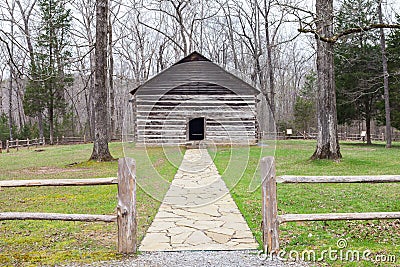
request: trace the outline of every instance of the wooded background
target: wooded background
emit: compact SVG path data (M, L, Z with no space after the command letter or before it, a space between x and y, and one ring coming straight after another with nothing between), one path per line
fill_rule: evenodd
M291 0L120 0L109 2L107 57L107 108L109 112L109 138L120 136L124 113L128 106L129 92L148 79L195 50L207 57L259 89L263 94L273 113L279 130L290 128L300 132L317 130L316 97L316 56L315 35L304 34L316 22L315 3L304 0L295 1ZM94 135L95 39L96 0L1 0L0 8L0 139L33 138L42 135L46 137L85 135L89 138ZM365 30L345 34L335 44L334 53L338 118L339 123L356 132L372 126L385 123L385 116L381 46L379 30ZM398 24L400 20L398 4L393 1L382 2L373 0L335 1L333 14L334 29L338 32L380 23ZM384 30L388 64L392 126L400 128L400 85L399 81L400 41L400 30L393 28ZM383 18L379 21L379 7L382 3ZM381 131L377 128L372 133Z

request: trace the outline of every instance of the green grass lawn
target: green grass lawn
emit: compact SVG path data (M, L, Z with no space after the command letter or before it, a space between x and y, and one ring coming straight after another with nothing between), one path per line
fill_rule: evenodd
M20 266L53 265L65 262L88 262L120 258L116 252L117 228L116 223L97 223L46 221L0 221L0 266ZM63 146L44 147L44 151L38 152L33 149L29 150L23 149L17 152L13 150L9 153L0 154L0 180L23 179L95 178L100 177L116 177L118 167L116 161L103 163L91 162L87 161L91 153L92 144ZM70 213L103 214L115 214L117 202L117 185L103 186L55 187L6 188L0 189L0 212L47 212ZM155 169L164 180L171 181L176 172L176 166L180 159L179 155L171 160L167 159L162 148L137 148L129 151L143 167L142 159L149 158ZM141 240L157 212L160 203L139 188L137 192L138 226L138 239ZM123 156L121 143L110 143L111 154L116 158ZM137 168L138 176L142 177L145 168Z
M116 253L117 229L116 223L94 223L39 221L0 221L0 266L20 266L53 265L65 262L76 262L80 263L119 258L121 256ZM371 211L400 211L400 184L280 184L278 188L278 209L280 214L287 213L364 212ZM373 254L396 255L397 261L392 267L400 264L400 220L381 221L347 221L325 222L287 223L280 225L280 246L284 251L311 249L320 252L331 247L335 250L337 239L344 238L348 241L348 249L363 251L369 249ZM342 143L342 153L344 157L340 163L329 161L308 161L316 143L312 141L289 141L278 141L275 154L278 175L352 175L400 174L400 144L396 143L393 149L388 150L381 144L370 146L353 143ZM91 152L92 144L82 145L45 147L43 152L25 149L0 154L0 180L21 179L91 178L117 176L117 162L101 163L87 161ZM115 214L117 189L116 185L110 186L76 187L40 187L0 189L0 212L16 211L102 214ZM260 155L273 154L274 144L264 151L259 147L251 147L250 151L243 147L230 148L221 146L210 152L220 172L231 190L232 195L256 237L260 242L261 234L261 195L259 187L255 192L249 192L258 181L259 174L256 170ZM125 148L125 154L135 158L138 166L138 182L137 201L139 221L138 236L139 242L155 216L160 203L148 194L153 195L157 192L156 199L162 198L181 161L184 150L178 149L149 148L145 149L137 148L129 149ZM328 261L319 265L350 266L375 266L380 264L368 262L348 262ZM109 147L115 159L123 156L122 144L113 142ZM388 262L380 265L387 266Z
M400 220L367 221L292 222L280 225L280 244L282 249L288 253L292 250L301 252L306 249L312 249L319 253L330 248L337 249L336 242L341 238L347 239L347 250L371 250L372 256L379 255L395 255L397 262L392 264L366 261L357 262L339 261L324 261L319 265L348 266L400 266ZM392 211L400 211L400 184L392 183L388 184L278 184L278 214L293 213L365 212ZM396 142L392 150L385 149L383 143L370 146L354 143L341 143L343 158L340 163L325 160L308 161L314 150L315 141L278 141L275 154L276 160L277 175L371 175L400 174L400 144ZM261 192L260 188L254 192L249 192L248 187L251 182L256 162L250 160L246 171L231 193L259 242L261 241ZM225 170L235 150L240 148L219 147L215 156L215 162L219 171L228 184L232 178L224 175ZM250 158L258 158L260 153L260 147L252 147L250 151Z

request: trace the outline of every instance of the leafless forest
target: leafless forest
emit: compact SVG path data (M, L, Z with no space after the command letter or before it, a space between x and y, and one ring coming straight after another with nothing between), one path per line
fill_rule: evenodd
M122 119L129 100L129 91L193 51L197 51L259 89L270 105L278 124L290 124L294 119L294 106L308 75L315 71L316 47L314 35L300 32L299 28L307 29L315 20L315 2L303 0L190 0L111 0L109 4L107 51L108 55L107 72L109 125L114 137L121 133ZM94 119L94 93L96 0L0 0L0 112L14 131L34 131L42 119L46 130L49 126L49 118L53 115L55 135L81 135L92 136ZM64 103L62 107L52 106L53 112L48 108L33 113L26 110L26 93L29 82L39 78L32 71L33 58L45 46L42 35L47 33L43 6L53 4L64 8L53 11L67 14L69 27L62 31L63 46L55 46L54 53L64 53L63 61L58 63L57 68L62 68L63 77L68 75L72 79L64 85L60 93ZM397 6L388 2L384 7L385 19L394 19ZM334 8L339 10L343 1L336 1ZM306 127L315 127L316 123ZM0 133L6 136L10 133Z

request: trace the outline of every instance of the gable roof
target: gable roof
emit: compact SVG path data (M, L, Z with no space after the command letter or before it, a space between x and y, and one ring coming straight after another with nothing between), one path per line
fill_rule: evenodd
M168 68L158 74L130 92L132 95L163 95L170 90L178 86L185 84L199 82L203 82L215 84L229 89L234 93L239 95L252 94L258 95L260 91L234 75L228 72L199 53L195 51Z
M174 64L175 65L176 65L188 62L197 61L206 61L211 62L211 61L196 51L193 52L179 61Z

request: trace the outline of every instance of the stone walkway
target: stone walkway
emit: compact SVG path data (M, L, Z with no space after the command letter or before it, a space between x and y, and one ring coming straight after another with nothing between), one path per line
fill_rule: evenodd
M258 246L248 226L229 193L228 189L218 173L216 167L206 149L187 149L181 164L153 222L149 228L140 246L139 251L171 251L194 250L246 250L257 249Z

